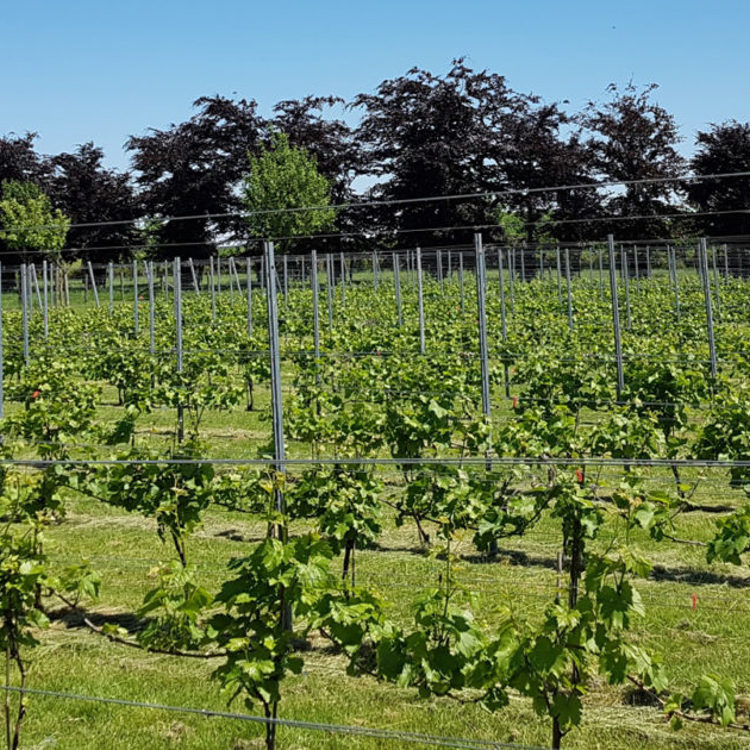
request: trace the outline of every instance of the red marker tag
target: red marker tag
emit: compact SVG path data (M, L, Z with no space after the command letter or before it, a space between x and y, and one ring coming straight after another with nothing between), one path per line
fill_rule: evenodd
M579 469L576 470L577 481L581 484L582 484L584 480L584 476L582 471Z
M35 390L32 394L32 398L35 399L36 399L41 395L39 390Z
M518 404L518 398L517 396L513 396L512 399L512 406L514 409L517 408Z
M698 598L696 594L694 592L692 595L692 610L695 611L697 607Z

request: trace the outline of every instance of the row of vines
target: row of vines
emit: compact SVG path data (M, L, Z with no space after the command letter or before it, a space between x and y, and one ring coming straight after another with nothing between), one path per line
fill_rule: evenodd
M38 312L30 319L31 356L25 362L19 312L3 314L4 419L0 484L0 645L6 656L6 686L28 687L30 664L55 606L75 611L102 638L151 652L212 661L218 689L271 719L278 716L287 675L300 673L313 634L346 658L346 673L415 689L419 695L479 703L491 712L502 711L512 695L525 697L548 723L553 748L583 721L587 695L597 681L632 685L662 709L674 728L696 721L742 731L734 676L710 672L675 690L664 658L632 635L646 609L638 584L653 572L643 539L662 545L703 545L706 564L741 564L750 547L750 495L749 286L743 279L723 278L716 335L719 375L711 377L702 286L697 275L681 276L679 318L669 277L657 273L629 289L629 321L623 333L625 390L618 394L612 342L610 298L593 275L572 282L573 327L553 278L537 277L515 287L503 341L498 278L490 276L487 297L492 408L489 419L482 412L474 277L425 280L425 354L420 354L416 288L408 274L402 278L403 324L398 326L392 276L331 289L332 321L321 321L319 358L313 355L312 291L297 283L279 303L285 434L290 465L281 473L272 459L267 308L263 295L255 292L252 335L248 334L246 300L239 294L210 301L206 295L186 294L183 301L183 367L175 367L174 303L167 295L157 298L153 347L146 329L134 335L132 306L51 310L47 335ZM99 625L88 615L99 594L101 575L90 563L61 566L50 553L48 530L66 524L66 508L73 497L82 497L149 518L163 543L164 560L138 614L145 624L134 633L118 625ZM510 601L496 601L500 614L488 619L456 571L463 563L456 546L469 540L479 558L492 565L505 541L524 538L542 525L559 551L557 584L541 614L523 612ZM411 526L420 549L436 561L437 577L413 597L410 620L393 617L388 595L360 580L356 561L362 550L376 550L386 525ZM213 506L263 520L268 534L231 560L219 589L207 587L191 560L191 539ZM242 462L222 461L225 446L211 439L205 420L256 410L269 428ZM29 701L7 691L5 707L6 747L19 748ZM726 462L722 507L703 489L710 461ZM709 541L683 537L680 519L709 510ZM174 414L175 428L165 437L144 428L154 414ZM276 723L265 727L267 749L277 747Z

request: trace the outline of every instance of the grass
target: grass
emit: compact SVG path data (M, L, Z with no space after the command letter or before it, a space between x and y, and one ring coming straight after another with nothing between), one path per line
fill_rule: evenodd
M706 562L704 548L651 540L645 533L634 533L633 541L654 564L654 575L638 584L647 614L635 627L633 639L660 651L675 690L689 690L701 673L712 672L733 678L739 694L750 695L750 569ZM508 707L494 714L447 699L420 699L413 691L345 675L343 657L327 650L323 641L312 640L302 675L292 677L284 684L280 715L285 718L543 746L549 745L550 725L534 714L530 702L514 695ZM224 711L228 703L211 677L215 663L149 654L115 644L89 632L74 616L50 602L54 616L51 628L38 634L42 644L30 655L29 688ZM244 750L261 746L262 727L250 722L30 695L23 744L24 748L106 748L113 750L164 748ZM172 549L160 542L152 521L71 493L65 518L48 532L51 559L62 565L87 559L102 572L102 593L92 609L99 621L139 627L136 612L146 592L154 585L153 567L172 558ZM554 520L546 518L522 538L505 540L492 563L477 555L469 536L458 540L454 549L461 557L455 576L476 598L474 610L490 629L508 610L533 620L556 595L556 557L562 540ZM679 734L670 730L661 712L628 687L610 686L599 680L585 698L584 725L565 738L565 747L628 750L632 748L750 749L749 735L691 723ZM386 598L390 616L401 623L410 620L412 602L421 590L436 585L444 564L420 546L413 525L398 527L387 514L378 549L357 552L357 581ZM213 507L188 543L188 555L206 589L217 591L231 557L246 555L265 533L265 524L252 516ZM208 412L200 428L211 457L248 458L270 439L268 390L259 388L254 411ZM279 735L280 748L401 748L406 743L284 728ZM693 500L706 506L740 504L745 495L731 488L723 471L684 471L684 481L697 484ZM139 418L136 441L162 447L174 439L175 413L164 408ZM703 511L683 515L678 521L677 537L706 541L712 536L716 514ZM114 388L104 387L97 419L108 424L121 415ZM665 469L648 470L649 483L655 487L672 486L673 478ZM492 413L495 422L514 418L509 402L502 402ZM309 458L310 446L291 441L289 455ZM607 526L596 544L606 545L618 530ZM396 492L401 478L393 470L383 472ZM259 713L258 707L237 705L232 710ZM306 526L296 521L293 534Z

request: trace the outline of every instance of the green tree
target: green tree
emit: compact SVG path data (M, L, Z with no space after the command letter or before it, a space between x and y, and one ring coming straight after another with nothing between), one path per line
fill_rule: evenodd
M244 178L243 200L248 211L247 221L253 235L272 239L311 235L332 228L336 215L334 208L330 206L330 185L327 179L318 172L316 160L303 149L291 146L288 137L282 133L274 133L268 146L264 148L259 156L249 155L249 174ZM302 209L306 207L315 207L310 210L297 210L286 211L282 209ZM283 250L287 242L282 242Z
M10 248L24 254L30 251L42 251L55 258L59 257L60 251L65 243L70 221L59 209L53 209L50 198L34 183L6 179L2 184L0 203L0 236Z

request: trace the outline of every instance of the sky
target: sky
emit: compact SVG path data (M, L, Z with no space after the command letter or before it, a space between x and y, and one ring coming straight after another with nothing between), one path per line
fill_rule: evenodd
M0 0L0 134L39 132L38 149L46 154L70 150L90 139L104 149L108 166L127 169L129 156L122 149L127 137L189 118L196 97L217 94L257 100L261 114L269 115L275 101L312 95L336 94L345 98L374 90L382 80L402 75L413 65L444 74L455 57L464 56L471 67L501 73L514 90L536 93L548 101L569 100L574 111L590 100L604 100L608 83L660 84L655 99L675 115L683 136L682 152L690 155L697 130L730 118L750 122L750 58L746 44L750 7L748 0L617 2L609 0L506 1L380 0L374 3L288 0L284 2L220 0L128 0L27 0L23 3Z

